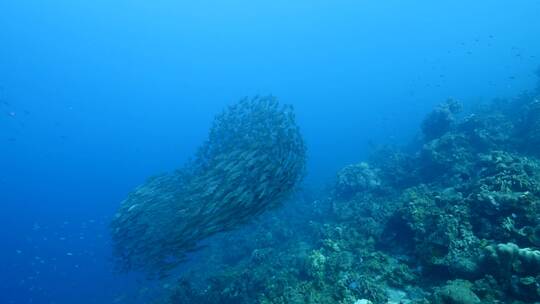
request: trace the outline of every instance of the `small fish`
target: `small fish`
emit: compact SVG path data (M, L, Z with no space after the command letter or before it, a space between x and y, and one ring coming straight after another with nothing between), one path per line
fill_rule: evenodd
M15 118L17 114L15 114L17 113L12 111L8 113L9 116L14 118L14 116Z

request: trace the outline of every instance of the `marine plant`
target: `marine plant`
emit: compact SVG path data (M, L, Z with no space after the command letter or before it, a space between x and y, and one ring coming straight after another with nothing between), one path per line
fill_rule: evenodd
M200 241L219 232L231 230L265 211L280 205L293 191L303 177L305 169L306 149L291 106L281 106L275 97L269 96L260 98L244 99L230 107L216 117L210 130L208 139L199 149L194 159L175 172L152 178L133 191L122 203L111 225L114 255L120 270L141 270L152 276L165 276L185 259L187 253L197 249Z

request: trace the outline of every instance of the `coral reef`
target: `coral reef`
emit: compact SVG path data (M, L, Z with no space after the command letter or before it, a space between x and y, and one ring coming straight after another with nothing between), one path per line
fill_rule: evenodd
M530 154L540 156L540 149L537 148L540 146L540 98L535 98L532 102L527 105L525 110L517 126L517 132L520 136L518 137L521 144L521 148L525 150ZM539 86L539 96L540 94L540 84Z
M274 97L266 97L240 101L216 117L207 140L200 148L194 160L176 172L151 179L139 187L123 202L111 225L115 257L122 270L142 270L151 275L164 276L184 260L187 253L196 249L200 241L219 232L231 230L263 212L279 205L287 198L304 175L305 159L305 147L291 107L279 105Z
M455 120L455 116L461 109L461 104L454 100L449 100L444 103L439 105L436 109L429 113L422 123L421 127L425 140L431 140L439 137L445 133L450 130Z
M201 254L201 263L184 272L181 279L169 293L163 303L374 303L444 304L505 303L519 304L540 302L540 144L538 140L540 120L538 96L523 94L513 99L493 101L459 117L457 112L462 108L454 101L448 101L429 113L421 126L422 138L405 149L387 147L376 150L368 162L349 165L338 172L335 184L318 196L298 196L290 204L242 230L228 232L216 238Z
M434 297L433 303L438 304L477 304L482 303L476 294L471 290L472 286L471 282L460 280L455 280L449 282L444 286L436 290Z
M381 186L380 178L377 176L377 172L371 168L368 163L364 162L347 166L337 173L337 182L335 188L337 196L344 198L350 197L353 194L360 193L360 192L373 190Z

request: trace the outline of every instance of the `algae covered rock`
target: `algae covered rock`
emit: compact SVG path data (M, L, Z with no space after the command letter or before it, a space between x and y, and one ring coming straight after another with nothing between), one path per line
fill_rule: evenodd
M455 120L455 116L462 108L461 104L454 100L451 99L441 104L438 107L428 114L422 123L421 127L425 140L428 141L432 140L441 136L450 130Z
M371 154L369 160L370 165L379 169L378 175L386 186L396 189L403 189L418 184L419 180L418 172L419 168L418 159L413 155L406 153L397 147L387 146L376 147L376 148Z
M321 282L324 278L325 268L326 270L327 257L323 254L321 250L314 250L309 256L306 265L306 271L309 277L313 279L318 282Z
M438 178L445 180L447 184L452 185L463 179L467 178L474 164L475 150L468 138L464 134L451 132L443 135L424 144L420 153L420 162L421 160L420 170L423 180L428 181L432 181Z
M335 186L337 196L343 198L349 198L362 191L371 191L381 187L381 181L376 170L372 168L369 164L363 162L361 163L347 166L338 172L337 177L336 188Z
M499 283L501 289L510 294L513 294L516 298L527 301L540 301L540 251L529 248L521 248L517 245L512 243L501 244L486 246L484 254L482 258L483 264L483 271L493 276Z
M528 246L539 245L538 232L537 228L540 223L540 202L538 198L540 194L540 163L535 159L501 151L492 151L491 153L481 154L477 163L477 180L472 184L471 193L468 198L471 208L471 212L474 216L473 221L477 235L481 237L495 240L499 242L519 242Z
M472 285L470 282L462 280L455 280L449 282L444 286L440 288L436 291L434 295L434 299L433 303L438 304L477 304L482 303L480 299L472 290Z
M153 275L164 275L184 260L186 253L197 249L199 241L216 233L233 229L265 211L280 205L292 192L304 175L306 149L291 106L281 106L273 96L263 98L245 99L230 107L215 118L208 140L201 146L194 160L188 163L184 168L173 173L155 178L140 186L123 201L111 225L114 252L117 264L123 270L141 270Z
M369 300L365 299L360 299L358 300L357 300L353 303L356 304L372 304L374 303Z
M401 222L400 226L407 228L409 232L410 238L401 237L402 246L407 246L414 249L414 254L426 267L426 271L443 275L459 275L473 276L476 271L476 264L472 258L477 254L478 240L473 233L468 210L461 193L452 188L441 189L441 191L432 191L424 185L409 189L402 195L403 206L397 213L397 220Z
M517 273L527 275L540 275L540 251L528 248L519 248L516 244L510 243L505 244L500 244L487 246L485 250L484 261L486 264L485 272L497 273L502 276L510 277L512 274Z
M528 153L533 155L540 156L540 97L535 97L533 101L529 103L523 108L520 121L518 122L517 127L516 133L519 134L519 138L520 148Z

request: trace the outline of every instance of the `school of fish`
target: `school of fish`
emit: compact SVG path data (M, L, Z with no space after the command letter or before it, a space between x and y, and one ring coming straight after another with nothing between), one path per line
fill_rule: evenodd
M144 272L153 277L164 277L186 259L186 254L199 248L200 241L219 232L231 230L252 219L256 216L283 203L305 175L306 149L291 106L281 105L274 96L242 99L215 117L208 139L199 149L193 160L189 161L183 168L171 173L151 178L145 183L136 188L122 203L111 224L114 255L118 269L124 271L135 270Z

